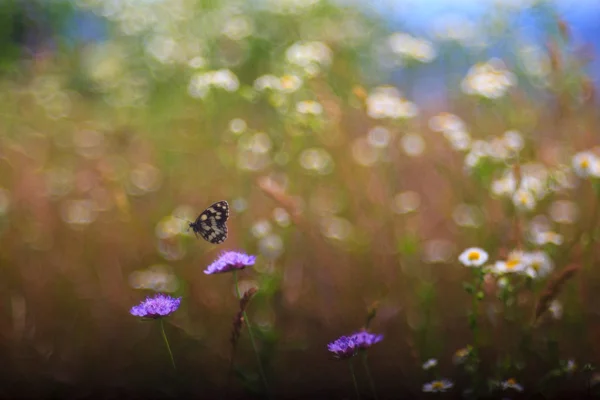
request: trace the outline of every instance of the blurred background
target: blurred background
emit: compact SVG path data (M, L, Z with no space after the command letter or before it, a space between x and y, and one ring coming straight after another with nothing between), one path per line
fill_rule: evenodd
M600 174L600 119L597 98L600 69L600 3L532 0L463 1L197 0L5 0L0 2L0 398L265 398L247 331L243 331L236 351L234 380L227 386L233 320L239 308L231 274L205 275L202 271L224 250L238 250L259 256L256 265L240 273L241 289L258 288L248 310L272 395L278 398L350 398L353 394L348 366L327 352L327 343L365 327L386 337L369 351L369 365L380 398L420 398L424 383L443 376L456 382L448 399L470 394L472 373L494 382L510 378L550 398L573 392L594 395L594 363L599 362L598 181ZM490 272L476 294L472 291L473 271L457 261L464 248L476 246L488 251L490 264L514 257L514 250L543 252L550 273L504 278ZM164 322L178 370L173 372L158 324L131 317L130 308L155 291L183 297L181 308ZM219 246L195 238L186 223L219 199L230 202L229 239ZM475 373L456 364L456 352L474 343L475 333L482 362ZM372 397L365 372L357 366L358 385L365 399ZM429 357L440 360L434 372L420 367ZM561 366L569 359L580 367L568 375ZM569 266L578 270L574 276L563 274Z

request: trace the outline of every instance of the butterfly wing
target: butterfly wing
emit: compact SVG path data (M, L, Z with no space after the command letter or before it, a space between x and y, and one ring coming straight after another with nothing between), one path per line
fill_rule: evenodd
M229 204L225 201L219 201L209 207L201 213L193 224L192 227L195 233L200 235L207 241L214 244L218 244L223 242L226 240L228 231L227 229L226 222L229 216Z
M219 244L225 241L227 237L227 228L224 224L220 226L212 226L208 229L201 229L199 233L205 240L211 243L215 244Z

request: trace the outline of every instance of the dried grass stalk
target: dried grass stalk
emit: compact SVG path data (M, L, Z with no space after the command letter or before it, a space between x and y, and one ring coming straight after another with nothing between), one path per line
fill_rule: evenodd
M375 317L376 317L378 308L379 308L379 303L380 302L376 301L371 304L372 305L368 308L366 322L364 328L366 330L368 330L370 324Z
M305 222L301 217L301 211L296 200L290 195L286 193L284 189L279 184L269 177L263 176L257 179L257 184L259 188L284 208L288 213L296 226L305 226Z
M551 279L549 281L537 302L533 322L535 324L543 314L547 311L550 304L559 294L564 284L578 272L580 266L572 265L565 268L557 274Z
M239 339L244 323L244 319L243 315L251 299L258 290L255 288L251 288L246 291L240 300L240 307L234 318L231 335L230 342L233 348L235 348Z

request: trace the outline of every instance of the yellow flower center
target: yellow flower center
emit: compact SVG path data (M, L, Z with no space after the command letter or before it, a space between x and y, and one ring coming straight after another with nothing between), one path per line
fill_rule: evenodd
M525 194L521 194L519 200L522 204L526 204L528 201L528 196Z
M432 388L435 389L443 389L444 387L444 383L441 381L436 381L432 382Z
M466 349L458 349L455 354L458 357L462 357L460 358L467 356L468 352L468 350Z
M506 263L506 268L509 269L514 269L518 264L519 266L519 260L514 259L512 260L508 260Z
M356 86L353 88L353 92L356 97L361 98L361 99L366 97L367 95L365 89L360 86Z
M586 169L589 167L589 160L587 159L583 159L580 164L581 168Z
M281 84L284 89L289 89L293 88L294 84L294 80L292 76L286 75L281 78Z
M538 262L533 262L531 265L531 266L535 271L539 271L540 267L541 269L541 264Z
M473 251L471 251L468 255L468 260L471 261L476 261L480 259L480 256L479 252Z
M511 378L506 381L507 385L511 385L512 386L516 385L516 380L513 378Z

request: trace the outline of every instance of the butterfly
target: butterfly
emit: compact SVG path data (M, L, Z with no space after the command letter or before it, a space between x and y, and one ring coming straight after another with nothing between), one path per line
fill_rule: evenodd
M201 213L194 222L189 222L189 227L193 230L197 238L199 233L206 241L215 244L219 244L225 241L227 237L227 229L226 222L229 216L229 206L227 201L220 201L213 204Z

